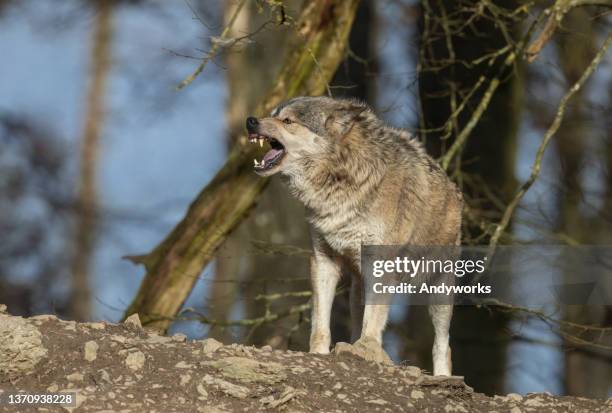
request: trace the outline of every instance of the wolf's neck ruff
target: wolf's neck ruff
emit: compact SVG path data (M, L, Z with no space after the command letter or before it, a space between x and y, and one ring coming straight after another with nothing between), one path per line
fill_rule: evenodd
M327 154L314 157L305 157L294 163L286 172L288 184L292 192L313 214L313 218L326 218L336 215L342 215L347 219L351 219L368 207L367 200L371 198L372 193L376 191L386 172L389 159L385 159L386 155L378 145L364 144L362 138L358 141L350 136L346 136L341 143L332 143ZM362 134L367 132L356 128L350 134Z

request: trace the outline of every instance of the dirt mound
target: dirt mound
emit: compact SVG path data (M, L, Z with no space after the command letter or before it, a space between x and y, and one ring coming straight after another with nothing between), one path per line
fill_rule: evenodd
M512 395L491 398L474 392L459 377L443 378L428 376L416 367L387 365L364 360L354 355L348 346L341 346L342 353L325 356L236 345L222 345L214 340L189 341L182 335L164 337L143 330L135 318L121 325L102 323L78 323L59 320L53 316L41 316L25 319L2 314L0 320L0 411L151 412L218 412L282 410L290 412L367 412L425 411L434 412L540 412L551 411L592 412L612 410L612 400L601 401L569 397L555 397L548 394ZM7 394L19 392L34 393L54 393L63 391L77 392L76 406L59 407L40 404L13 406L6 405Z

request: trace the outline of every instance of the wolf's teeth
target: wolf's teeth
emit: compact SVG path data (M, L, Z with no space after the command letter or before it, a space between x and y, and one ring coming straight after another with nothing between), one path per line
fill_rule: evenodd
M266 166L265 165L265 159L263 160L262 161L260 165L262 167Z
M255 159L253 159L254 163L254 166L259 166L259 162Z
M263 147L264 140L262 139L264 138L259 138L259 146L262 147Z

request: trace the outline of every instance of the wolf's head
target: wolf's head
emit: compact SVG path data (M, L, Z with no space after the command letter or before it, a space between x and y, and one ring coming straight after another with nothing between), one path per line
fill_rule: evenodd
M335 99L326 97L297 97L281 104L272 111L269 117L260 118L250 117L245 120L250 142L262 145L268 143L270 148L261 161L254 160L254 169L260 176L269 176L279 172L288 172L291 168L305 160L316 160L324 157L331 152L356 128L363 124L375 121L376 117L366 105L355 101Z

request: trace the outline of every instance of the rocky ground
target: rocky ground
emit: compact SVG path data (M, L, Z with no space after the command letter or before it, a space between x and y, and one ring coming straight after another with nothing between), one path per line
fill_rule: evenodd
M475 392L458 377L448 378L431 377L413 366L395 366L363 359L365 350L348 345L339 345L333 355L325 356L236 345L223 345L215 340L189 341L182 335L164 337L143 330L135 317L121 325L105 323L79 323L59 320L53 316L39 316L26 319L0 313L0 411L38 412L53 411L96 412L232 412L241 411L334 412L396 412L400 411L455 412L612 412L612 400L602 401L570 397L555 397L548 394L512 395L491 398ZM16 392L37 393L75 392L77 396L76 406L25 405L9 406L5 399Z

